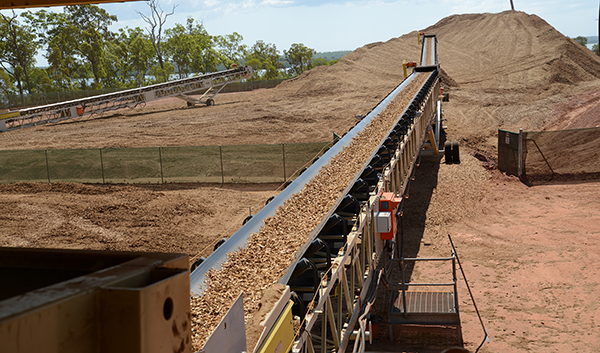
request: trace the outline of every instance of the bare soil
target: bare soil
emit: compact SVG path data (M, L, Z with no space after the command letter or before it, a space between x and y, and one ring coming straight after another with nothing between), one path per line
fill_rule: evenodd
M408 247L418 256L445 255L449 253L448 233L452 236L490 338L480 352L600 352L600 310L598 301L600 266L600 181L564 181L529 187L495 169L497 128L536 130L599 126L596 112L600 88L600 61L592 52L563 36L539 17L514 11L496 14L455 15L444 19L424 31L438 34L440 63L447 75L445 91L450 93L450 101L443 106L450 140L461 141L461 164L444 164L442 158L424 156L410 191L410 204L406 206ZM274 89L216 96L216 106L187 108L184 101L160 101L143 108L0 134L0 149L81 148L271 143L324 141L351 128L357 114L365 114L403 80L401 60L418 61L420 49L416 31L383 43L372 43L348 54L333 67L318 67ZM215 241L237 229L251 206L253 214L276 190L278 185L88 185L62 184L17 184L0 186L0 246L166 251L208 255ZM484 336L462 280L459 291L466 348L475 350ZM416 351L393 344L393 350ZM424 273L414 272L415 279Z

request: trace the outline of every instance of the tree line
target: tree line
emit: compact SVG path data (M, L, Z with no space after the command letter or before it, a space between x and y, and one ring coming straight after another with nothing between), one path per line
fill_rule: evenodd
M319 65L331 65L335 60L313 59L316 51L300 43L295 43L281 54L275 45L259 40L252 46L243 45L243 36L236 32L224 35L210 35L202 24L189 17L185 24L176 24L170 28L164 28L167 18L175 12L175 5L170 12L163 11L156 0L149 0L149 15L138 12L146 24L145 28L123 28L114 33L108 28L119 19L96 5L81 5L65 6L62 14L45 10L27 11L17 15L0 13L0 89L4 96L63 91L134 88L167 81L173 78L184 78L225 69L244 64L252 66L255 72L254 80L288 78ZM35 57L41 52L49 63L46 68L37 67Z
M579 37L571 38L583 46L587 46L588 42L588 37L578 36ZM595 54L600 56L600 50L599 43L596 43L592 45L592 49L591 49Z

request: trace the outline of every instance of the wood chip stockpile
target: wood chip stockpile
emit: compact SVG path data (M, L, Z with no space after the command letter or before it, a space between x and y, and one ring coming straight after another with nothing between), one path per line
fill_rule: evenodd
M253 233L249 238L245 248L228 254L227 260L220 269L207 271L202 294L191 298L193 349L200 350L239 294L243 292L246 324L260 306L263 291L278 282L290 265L301 246L306 243L308 237L332 208L339 197L384 137L428 77L427 73L415 73L415 77L381 113L353 138L349 145L340 152L309 181L300 192L293 195L280 206L274 215L266 219L258 233ZM248 342L248 351L252 351L257 342Z

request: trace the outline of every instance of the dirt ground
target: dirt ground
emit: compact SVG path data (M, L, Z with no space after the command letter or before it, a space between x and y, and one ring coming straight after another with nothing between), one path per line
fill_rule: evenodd
M591 52L566 38L538 17L516 12L499 13L450 16L424 31L438 34L440 65L454 82L446 81L451 100L443 106L450 139L461 141L461 164L447 165L442 158L426 156L421 160L406 209L408 248L417 256L447 255L450 251L447 233L452 236L490 339L480 352L600 352L600 308L597 300L600 289L600 181L562 181L530 187L495 169L497 128L536 130L600 126L600 61ZM342 133L353 125L356 114L365 114L403 79L400 59L417 61L420 49L414 32L384 43L372 43L349 54L332 67L319 67L274 89L216 96L216 106L187 108L182 100L159 101L143 108L0 134L0 149L79 148L309 142L330 140L333 132ZM252 208L254 214L279 185L87 185L58 183L0 185L0 246L71 248L183 252L193 256L209 254L213 243L235 231ZM466 349L475 350L484 336L462 278L459 289ZM478 152L486 161L473 157Z
M489 171L483 168L481 162L466 151L461 155L461 164L446 165L441 157L423 157L406 205L406 232L405 257L445 257L450 255L451 249L448 234L452 238L490 340L482 346L480 352L597 352L600 348L600 310L598 300L600 261L600 185L600 181L549 183L529 188L516 178L507 176L496 170ZM458 291L465 348L474 351L482 342L484 333L462 276L458 272L459 284ZM444 276L417 268L412 274L411 282L449 282L448 273ZM375 347L392 350L399 346L388 341L387 328L382 326L384 337L375 342ZM403 352L440 352L434 349L426 350L405 348ZM389 295L380 304L387 310ZM407 347L424 342L417 340Z
M0 247L26 247L165 252L186 253L192 257L209 256L216 242L224 237L230 236L250 213L254 214L264 206L266 200L277 192L278 184L258 184L252 185L238 184L212 185L190 184L142 185L89 185L69 183L38 184L34 183L0 184Z

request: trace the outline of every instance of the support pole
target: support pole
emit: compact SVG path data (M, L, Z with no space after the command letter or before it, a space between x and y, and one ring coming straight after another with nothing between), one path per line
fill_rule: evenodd
M283 168L283 172L284 176L283 181L284 183L287 179L286 167L285 152L285 145L286 144L282 143L282 154Z
M102 179L102 183L105 184L105 177L103 161L102 148L99 149L99 150L101 166Z
M46 148L45 150L46 167L47 173L47 177L48 183L51 183L50 177L49 166L48 153Z
M225 185L224 184L224 171L223 160L222 147L221 145L219 146L220 156L221 171L222 177L222 182L221 186Z
M522 127L519 131L518 148L518 176L520 179L523 175L523 169L524 165L523 156L523 131Z
M160 168L161 180L161 184L164 184L163 164L162 157L162 147L159 147L159 156Z

